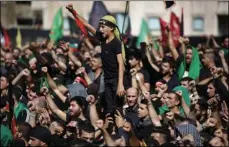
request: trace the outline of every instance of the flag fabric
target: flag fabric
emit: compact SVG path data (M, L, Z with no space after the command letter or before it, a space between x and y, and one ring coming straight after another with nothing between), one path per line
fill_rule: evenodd
M150 30L149 30L147 21L143 18L142 20L140 33L137 40L136 45L139 49L140 45L141 42L146 42L148 45L148 39L151 37Z
M184 20L183 7L182 6L181 15L180 30L180 35L183 36L184 36Z
M179 19L174 12L171 12L170 23L170 28L172 35L173 41L176 48L179 43L180 31L180 24Z
M22 38L20 28L17 29L16 43L16 47L21 48L22 46L21 41L22 43Z
M49 35L51 40L55 42L59 40L59 39L63 37L63 17L62 8L60 8L56 14L53 20L53 22L51 30L50 35Z
M88 35L88 33L85 27L84 26L84 25L79 19L77 16L79 14L74 10L73 9L73 14L75 21L76 24L80 29L85 37L89 36Z
M171 8L174 4L175 6L175 1L164 1L165 7L167 9Z
M0 38L1 36L1 45L7 48L9 47L10 43L10 39L8 34L6 30L4 30L6 29L2 27L2 26L1 24L1 29L0 34L1 32L0 36L1 34Z
M91 13L90 12L89 23L90 24L97 29L99 26L99 21L103 16L108 15L110 14L106 8L103 2L101 1L94 1Z
M76 33L74 34L79 34L80 33L80 29L76 24L75 20L73 18L69 17L68 18L70 29L70 33L72 34Z
M162 45L164 48L167 44L167 40L168 40L167 36L167 32L166 28L167 24L162 18L159 18L161 31L162 43Z

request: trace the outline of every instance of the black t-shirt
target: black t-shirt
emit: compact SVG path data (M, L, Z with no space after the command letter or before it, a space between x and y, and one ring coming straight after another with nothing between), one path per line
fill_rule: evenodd
M168 89L170 91L172 91L175 87L180 85L180 82L177 75L175 74L173 74L171 78L167 83Z
M102 65L103 63L104 77L106 79L113 79L118 78L118 64L117 55L122 53L121 48L121 42L115 37L108 43L106 43L104 39L101 36L101 32L96 31L96 38L101 41L101 46L102 50L101 53Z
M142 68L138 71L144 75L144 83L150 83L150 77L148 71Z

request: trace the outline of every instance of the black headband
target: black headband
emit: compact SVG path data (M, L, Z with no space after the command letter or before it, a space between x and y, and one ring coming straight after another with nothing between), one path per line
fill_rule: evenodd
M114 27L118 27L116 25L109 21L104 19L100 19L99 25L100 24L101 24L111 27L116 28Z

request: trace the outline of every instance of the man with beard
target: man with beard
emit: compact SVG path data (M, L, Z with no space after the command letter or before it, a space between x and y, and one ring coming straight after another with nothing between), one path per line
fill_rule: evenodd
M104 17L100 19L99 31L97 30L93 27L80 16L79 16L73 8L71 4L66 7L74 16L74 17L78 18L89 31L96 36L96 38L100 41L102 50L101 53L102 60L104 73L105 89L105 98L106 103L105 112L106 116L108 116L114 114L116 108L122 106L122 99L117 99L117 96L121 97L125 94L124 83L124 70L125 72L124 66L125 54L124 45L122 44L119 30L116 24L116 21L114 17L109 15L105 16Z
M1 67L1 71L4 75L5 74L7 73L11 81L12 80L16 77L16 76L18 73L18 71L16 67L15 66L15 62L14 64L13 59L14 61L13 54L9 52L5 54L4 59L5 66L3 67Z
M181 79L185 77L189 77L195 80L199 77L201 63L200 62L199 55L197 49L191 46L186 46L184 45L184 41L181 41L181 44L186 47L186 51L185 49L183 49L183 53L179 55L177 50L175 47L172 37L172 33L169 27L167 27L168 35L168 42L169 48L172 54L173 59L176 61L178 78Z
M177 86L180 85L180 84L179 80L177 76L174 72L174 66L173 59L170 57L164 57L164 58L161 65L161 72L163 77L163 81L164 79L167 83L168 89L170 91Z
M58 108L54 102L50 94L48 94L44 97L46 97L47 101L48 104L53 113L54 113L61 119L66 122L70 122L73 118L79 118L84 121L88 121L86 117L85 118L84 113L86 109L86 101L84 97L76 96L70 99L70 105L68 109L69 110L67 114Z

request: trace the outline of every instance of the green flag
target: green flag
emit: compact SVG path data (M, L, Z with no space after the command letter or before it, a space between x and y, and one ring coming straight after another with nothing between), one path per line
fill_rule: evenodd
M147 21L143 18L142 21L140 33L138 37L136 46L139 48L140 47L140 43L142 42L146 42L147 44L149 43L148 40L150 38L152 38L154 47L155 50L159 50L157 49L159 48L157 43L155 42L155 38L153 37L152 36L149 28L148 25Z
M49 35L51 40L55 42L63 36L63 19L62 8L60 8L56 14L54 18L51 30L50 35Z
M144 19L142 19L142 21L140 33L138 37L136 46L139 48L140 47L140 43L143 42L149 43L148 42L148 38L150 34L150 30L149 30L147 21Z

